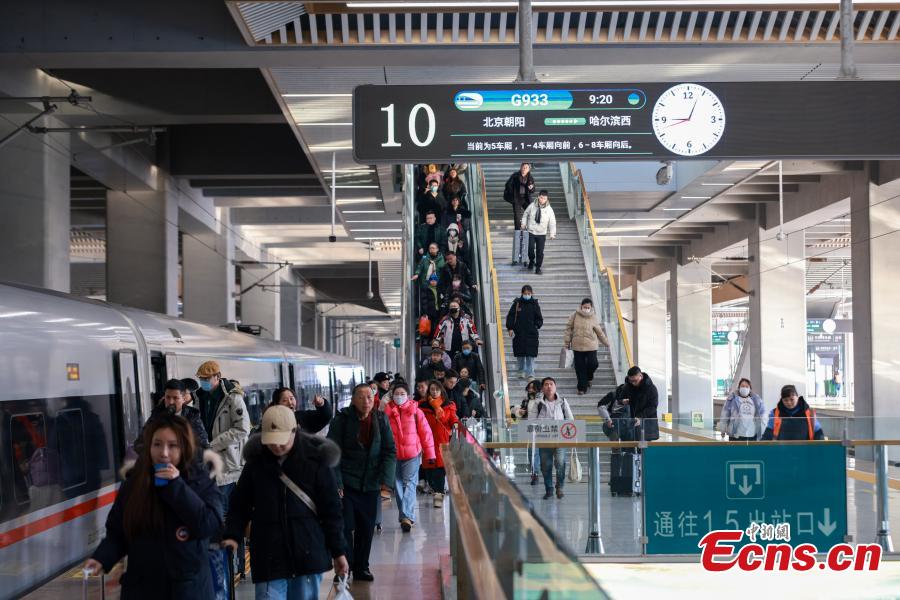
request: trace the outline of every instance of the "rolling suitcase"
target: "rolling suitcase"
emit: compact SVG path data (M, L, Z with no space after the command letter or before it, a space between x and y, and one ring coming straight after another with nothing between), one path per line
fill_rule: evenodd
M626 496L639 495L641 490L640 463L640 455L633 452L624 451L619 453L614 452L611 456L611 473L610 482L611 494L614 496Z

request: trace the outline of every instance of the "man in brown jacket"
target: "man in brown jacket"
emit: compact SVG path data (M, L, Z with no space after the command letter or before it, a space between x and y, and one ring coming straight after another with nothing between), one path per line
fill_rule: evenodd
M580 308L571 315L566 326L564 343L566 348L574 350L574 367L576 371L578 395L584 395L592 384L591 383L594 374L599 365L597 355L599 345L609 346L608 340L598 321L593 309L593 303L589 297L582 300Z

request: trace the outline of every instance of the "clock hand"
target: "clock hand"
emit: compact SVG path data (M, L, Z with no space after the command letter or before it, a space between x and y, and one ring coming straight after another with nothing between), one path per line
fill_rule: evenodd
M687 119L688 120L690 120L696 107L698 102L699 102L699 97L695 102L689 115Z

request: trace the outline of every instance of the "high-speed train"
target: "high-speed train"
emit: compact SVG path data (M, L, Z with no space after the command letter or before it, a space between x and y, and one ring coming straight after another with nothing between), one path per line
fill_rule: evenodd
M0 549L0 598L16 597L44 583L87 556L103 536L106 515L118 491L118 470L128 442L136 438L151 410L153 400L168 378L193 377L199 365L210 358L219 362L224 377L239 381L245 392L252 423L257 424L274 388L285 386L294 389L301 407L308 408L315 393L327 396L338 409L348 403L353 386L364 379L363 366L344 357L269 341L247 334L152 313L22 286L0 284Z

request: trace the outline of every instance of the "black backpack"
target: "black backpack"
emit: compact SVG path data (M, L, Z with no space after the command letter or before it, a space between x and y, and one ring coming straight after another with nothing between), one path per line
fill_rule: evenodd
M503 197L507 203L514 204L515 200L515 196L514 185L515 173L507 181L505 185Z

